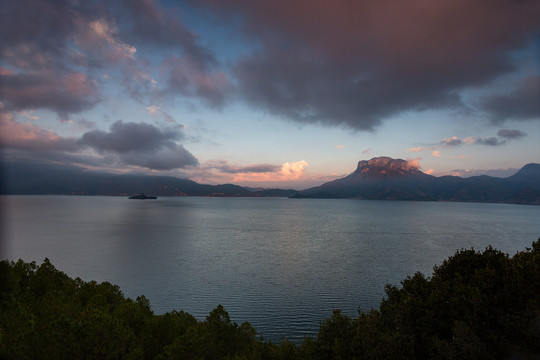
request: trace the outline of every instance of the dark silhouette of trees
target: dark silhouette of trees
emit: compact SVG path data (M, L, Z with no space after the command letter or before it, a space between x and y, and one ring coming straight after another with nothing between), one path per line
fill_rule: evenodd
M134 300L125 297L117 286L107 283L85 282L78 278L72 279L57 269L46 258L43 264L0 261L0 358L5 359L498 359L515 358L532 359L540 357L540 239L512 257L490 247L483 251L461 250L436 267L431 278L418 273L403 280L399 286L386 285L386 295L378 310L359 311L357 318L351 318L337 310L321 324L317 337L307 337L299 345L283 339L278 345L264 340L249 323L236 324L221 305L212 310L203 322L182 311L174 311L161 315L153 314L148 300L143 295Z

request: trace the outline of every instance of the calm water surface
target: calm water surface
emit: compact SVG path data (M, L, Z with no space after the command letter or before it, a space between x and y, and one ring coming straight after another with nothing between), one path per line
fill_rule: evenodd
M378 306L386 283L397 284L406 276L418 271L430 275L433 267L460 248L482 249L491 245L512 255L528 246L540 236L540 206L489 204L310 199L260 198L160 198L149 202L116 197L27 196L1 196L2 224L1 259L36 261L40 264L47 256L56 267L71 276L87 280L108 281L120 286L126 296L133 298L144 293L156 313L183 310L201 319L220 303L237 323L248 321L266 338L278 341L282 336L295 340L317 332L320 321L331 316L332 309L339 308L352 317L359 307L365 310Z

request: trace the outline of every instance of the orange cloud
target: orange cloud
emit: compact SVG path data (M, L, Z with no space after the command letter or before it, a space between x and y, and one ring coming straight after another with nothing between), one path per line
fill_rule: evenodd
M297 179L302 176L304 168L309 165L306 161L302 160L297 162L291 163L287 162L283 164L281 170L281 174L288 180L293 179Z
M424 151L424 148L420 147L415 147L417 148L410 148L406 151L409 152L419 152Z
M437 157L437 158L441 156L441 152L437 150L433 150L435 151L432 151L432 155L433 157Z
M409 168L415 168L419 169L421 167L419 163L420 158L414 158L416 159L411 159L407 160Z
M278 171L266 172L242 172L233 174L232 182L282 182L301 179L304 174L304 168L309 165L306 161L301 160L297 162L285 162Z

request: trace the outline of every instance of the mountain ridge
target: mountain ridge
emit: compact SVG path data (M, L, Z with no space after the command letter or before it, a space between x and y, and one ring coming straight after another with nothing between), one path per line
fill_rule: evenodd
M400 159L394 159L386 157L379 157L368 160L359 161L357 169L349 175L318 186L300 191L295 198L353 198L385 200L457 201L472 202L494 202L528 204L540 204L540 164L528 164L521 168L515 175L505 178L499 178L483 175L466 178L451 176L436 177L422 172L416 163Z
M347 176L311 188L298 191L290 189L255 189L232 184L210 185L171 176L133 174L117 174L89 171L79 167L48 164L0 161L2 172L0 179L0 195L41 195L46 194L127 196L143 192L154 196L212 196L235 197L281 197L304 198L339 198L387 200L440 201L483 202L529 204L540 205L540 164L533 163L525 165L515 174L506 178L501 178L484 175L465 178L454 176L437 177L423 173L415 162L385 157L379 157L359 161L355 170Z

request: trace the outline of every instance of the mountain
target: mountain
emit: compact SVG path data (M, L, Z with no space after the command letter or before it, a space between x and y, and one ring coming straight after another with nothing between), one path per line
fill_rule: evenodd
M385 157L380 157L365 161L360 161L355 171L346 177L329 182L317 187L312 188L301 191L296 197L336 198L355 198L401 200L433 200L429 193L425 193L430 181L433 177L422 172L415 166L404 160Z
M121 175L86 170L80 167L26 162L0 162L0 194L28 194L33 195L50 194L99 195L114 195L125 196L142 193L158 196L215 196L238 197L282 197L305 198L349 198L401 200L484 202L530 204L540 205L540 164L527 164L514 175L506 178L491 177L486 175L464 178L453 176L436 177L424 173L413 163L400 159L394 159L387 157L378 157L370 160L358 162L356 170L346 177L329 182L320 186L300 191L279 189L261 189L245 188L234 184L212 185L200 184L190 180L167 176L125 174Z
M540 164L527 164L513 176L506 178L497 178L484 175L467 178L452 176L435 177L424 173L413 163L400 159L394 159L387 157L378 157L370 160L359 162L356 170L346 177L329 182L319 186L301 191L293 197L300 198L353 198L399 200L454 201L477 202L492 202L530 204L540 204Z
M233 184L213 185L200 184L190 180L167 176L141 175L125 174L121 175L99 172L88 171L79 167L37 163L11 162L1 164L2 176L0 176L0 194L27 194L31 195L48 194L103 195L120 195L124 196L142 193L158 196L224 196L235 197L278 196L287 197L292 196L297 192L293 190L269 189L254 191Z

